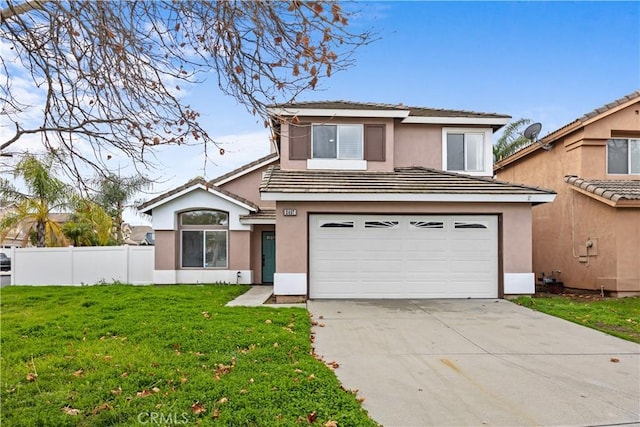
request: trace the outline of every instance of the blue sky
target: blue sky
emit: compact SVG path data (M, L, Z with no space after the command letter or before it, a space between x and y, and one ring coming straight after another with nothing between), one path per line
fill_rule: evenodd
M318 90L304 94L298 100L346 100L368 102L401 103L406 105L505 113L516 119L522 117L543 123L542 135L561 127L588 112L640 88L640 2L395 2L380 1L376 2L357 2L354 6L363 12L350 22L354 30L374 29L380 39L357 52L355 66L322 82ZM168 150L161 158L171 158L169 166L161 171L164 182L155 186L156 191L167 190L197 175L213 178L269 152L268 135L260 119L250 115L232 99L218 94L215 88L207 85L190 95L190 100L203 114L203 121L212 136L224 142L227 153L203 170L201 150L179 147Z
M318 90L304 94L299 100L343 100L398 103L407 105L504 113L516 118L524 117L543 123L543 135L564 125L585 113L632 92L640 88L640 2L374 2L357 2L354 6L363 12L350 22L355 30L374 28L380 39L357 52L355 66L324 81ZM212 135L226 142L227 154L217 159L216 164L207 168L206 177L212 178L268 152L267 134L261 120L248 114L230 98L215 95L215 88L207 87L190 96L193 104L202 111L205 125ZM164 176L176 175L180 184L191 177L171 167ZM194 150L191 160L195 168L188 171L202 176L201 163ZM178 156L181 148L169 150Z
M401 103L406 105L505 113L516 119L522 117L543 123L542 136L574 120L583 114L634 91L640 89L640 2L398 2L356 2L352 6L362 13L350 22L354 31L374 30L380 39L356 52L356 66L321 82L318 90L304 94L297 100L346 100L368 102ZM190 90L186 101L202 113L202 123L212 137L223 142L227 153L223 156L214 155L214 163L203 169L202 149L191 147L163 148L158 155L159 167L154 173L159 182L153 189L156 195L182 184L196 176L215 177L269 153L268 134L261 119L249 114L231 98L220 94L212 82ZM143 221L131 215L129 220L135 224ZM148 199L155 195L141 196Z

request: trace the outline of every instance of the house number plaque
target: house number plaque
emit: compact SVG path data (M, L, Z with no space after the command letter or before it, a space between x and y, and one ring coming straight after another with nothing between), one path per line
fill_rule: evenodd
M283 209L283 215L286 216L296 216L297 214L297 210L295 209Z

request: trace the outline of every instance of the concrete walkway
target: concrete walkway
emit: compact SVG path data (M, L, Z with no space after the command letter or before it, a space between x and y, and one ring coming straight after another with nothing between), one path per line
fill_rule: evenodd
M263 285L256 285L258 286L253 286L245 293L241 295L235 299L227 303L226 306L246 306L253 307L262 305L270 298L273 293L273 286Z
M276 308L284 308L291 307L306 308L306 303L278 304L267 304L267 302L273 294L273 286L265 285L254 285L246 293L227 303L226 306L238 306L253 307L262 306Z
M363 405L372 418L386 426L640 426L640 346L563 320L524 308L505 300L444 300L354 301L314 300L307 303L314 319L325 326L314 326L316 351L327 362L336 361L340 367L334 371L346 389L359 389L358 395L365 398Z

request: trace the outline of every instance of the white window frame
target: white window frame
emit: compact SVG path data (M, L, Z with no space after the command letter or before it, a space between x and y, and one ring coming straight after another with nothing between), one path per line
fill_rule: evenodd
M631 173L631 165L632 153L630 147L630 142L633 140L640 144L640 138L624 138L612 137L608 139L607 138L607 142L605 146L606 150L606 154L605 158L606 164L605 163L606 169L606 173L609 175L621 176L628 175L632 175L636 176L640 175L640 173ZM613 173L609 172L609 140L613 139L620 140L625 140L627 144L627 173Z
M364 125L355 123L342 123L338 124L328 123L313 123L311 127L311 155L313 160L314 147L315 140L314 137L314 130L316 126L336 126L336 158L324 158L314 159L315 160L329 160L352 161L362 161L364 158ZM360 128L360 133L361 137L360 142L360 146L361 158L357 159L343 159L339 157L340 153L340 135L339 128L343 126L356 127Z
M442 132L442 170L448 171L447 166L448 153L447 152L447 134L483 134L483 170L477 171L471 171L467 170L466 161L465 157L465 170L452 170L449 172L459 173L476 176L493 176L493 161L492 157L493 131L491 128L472 128L468 127L464 128L456 127L443 127Z
M213 209L196 209L192 211L185 211L178 214L178 218L180 242L179 252L180 254L180 261L179 268L183 270L200 270L204 269L209 270L224 270L228 269L229 263L229 220L230 216L229 212ZM202 266L186 267L183 264L183 246L184 232L202 232L203 243ZM225 260L226 262L224 266L206 266L206 247L207 233L209 232L225 232L225 249L226 253ZM227 225L210 225L206 224L200 225L182 225L182 216L180 215L195 211L208 211L225 213L227 216Z

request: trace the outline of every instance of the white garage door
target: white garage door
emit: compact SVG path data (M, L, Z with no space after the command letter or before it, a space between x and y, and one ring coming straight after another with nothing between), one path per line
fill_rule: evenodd
M310 298L493 298L498 296L497 216L426 215L344 215L310 214L309 232L310 240L309 268Z

